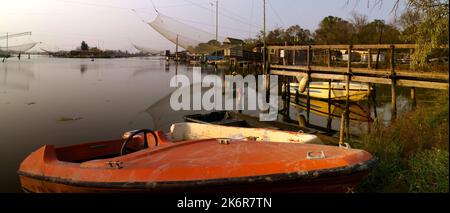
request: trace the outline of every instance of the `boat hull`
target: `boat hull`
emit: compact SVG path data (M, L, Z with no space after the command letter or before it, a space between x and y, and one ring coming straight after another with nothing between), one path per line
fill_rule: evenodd
M345 86L345 83L341 82L333 82L331 85L331 92L329 92L329 86L328 82L312 82L309 87L303 92L299 92L300 95L308 96L308 90L310 97L320 99L328 99L330 96L330 100L343 101L347 99L347 94ZM358 101L362 100L367 99L370 94L370 90L368 84L354 83L350 83L349 96L350 101ZM290 83L290 94L296 94L298 90L298 83Z
M219 192L226 193L345 193L352 192L356 185L360 183L368 174L368 170L358 170L352 172L348 171L344 171L339 174L331 174L317 175L318 173L312 174L308 177L286 178L288 175L262 177L264 181L254 181L255 177L248 178L241 180L235 180L233 183L233 179L220 180L209 183L202 181L187 183L182 183L162 184L162 187L155 187L154 183L103 183L77 182L50 177L38 176L34 176L23 173L19 176L23 191L29 193L118 193L183 193L187 192L196 193L215 193ZM368 164L375 164L377 161L372 161Z
M222 138L173 142L169 141L164 133L157 131L154 136L155 142L148 138L149 145L131 153L116 155L123 152L122 140L94 142L57 148L52 145L44 146L29 155L21 164L18 172L23 189L27 192L139 192L266 192L346 192L360 182L377 161L371 154L363 150L314 144L294 143L282 143L263 141ZM134 138L130 141L131 149L141 147L141 138ZM174 131L171 137L175 139L178 133Z

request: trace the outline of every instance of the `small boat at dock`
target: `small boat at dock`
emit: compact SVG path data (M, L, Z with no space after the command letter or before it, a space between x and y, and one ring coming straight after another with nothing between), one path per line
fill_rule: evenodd
M202 124L210 124L227 126L234 127L244 127L249 128L260 129L283 130L298 133L303 133L312 134L316 136L325 144L337 144L340 139L332 136L336 131L328 129L315 126L311 128L305 125L300 125L296 122L288 121L284 122L278 121L267 121L261 122L258 117L253 116L246 114L233 111L215 111L210 113L200 114L202 113L187 115L183 117L186 122L192 122Z
M208 138L208 127L199 130L198 126L187 123L173 124L168 134L160 131L144 130L127 132L122 139L87 143L57 148L52 145L46 145L33 152L21 163L18 173L22 187L25 192L161 192L318 192L347 192L362 180L377 161L372 155L365 151L352 148L293 142L283 143L261 140L250 137L218 138Z
M300 95L307 96L309 90L310 97L320 99L328 99L330 95L331 100L341 101L345 101L347 96L346 87L346 82L331 82L331 92L329 89L330 86L328 82L310 82L310 86L306 88L303 92L299 91L299 83L290 83L290 93L293 94L299 93ZM370 88L368 84L355 82L350 82L349 95L349 99L352 101L358 101L362 100L367 99L370 94Z
M305 133L314 134L319 132L316 130L288 123L276 121L268 121L262 122L256 117L249 115L232 111L215 111L210 113L202 114L192 114L184 116L184 120L187 122L191 122L203 124L210 124L228 126L238 127L261 128L279 130L295 131L296 132L300 131Z
M172 135L181 134L187 136L191 140L199 140L215 138L227 138L243 140L247 140L273 142L298 143L319 144L323 144L321 140L315 135L301 132L286 131L268 128L251 128L228 126L224 126L211 124L189 123L180 123L172 126L170 133ZM180 135L175 137L181 137Z

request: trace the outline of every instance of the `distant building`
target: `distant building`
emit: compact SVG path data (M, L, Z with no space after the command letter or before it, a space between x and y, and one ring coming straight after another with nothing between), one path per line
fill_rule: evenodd
M230 47L224 49L224 53L223 54L225 58L242 58L244 54L243 53L243 47L244 41L239 39L227 37L227 38L224 39L223 44Z
M369 56L369 52L364 50L353 50L351 56L351 60L353 61L368 62ZM342 61L348 61L348 50L341 50L342 56ZM385 60L385 53L380 53L379 58L379 62L384 62ZM372 53L372 62L376 62L378 57L377 53Z
M244 41L243 40L229 37L228 37L224 39L223 44L230 45L241 45L241 47L244 43Z
M224 39L223 44L224 48L220 50L213 52L206 56L207 61L224 60L234 63L236 63L240 61L251 61L258 62L262 60L262 54L259 52L244 51L244 40L228 37Z

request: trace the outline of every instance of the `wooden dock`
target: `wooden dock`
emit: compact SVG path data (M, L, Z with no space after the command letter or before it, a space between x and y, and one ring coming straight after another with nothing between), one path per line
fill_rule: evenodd
M289 83L293 77L308 77L307 87L310 81L318 79L332 81L342 81L347 83L346 89L348 95L349 84L351 81L356 82L362 82L372 84L380 84L391 85L392 99L392 110L393 118L396 118L397 108L397 87L410 87L413 100L415 99L415 88L423 88L443 90L448 90L449 86L448 63L445 71L437 72L427 72L418 70L414 70L411 62L401 63L405 56L410 57L418 47L413 44L379 44L375 45L309 45L305 46L271 45L267 46L268 52L268 74L283 76L281 77L289 91ZM362 52L367 56L365 62L354 60L353 56ZM335 56L340 51L341 55L347 54L346 61ZM349 135L349 119L347 114L347 135ZM347 95L346 103L348 113L349 96ZM307 103L309 107L310 98L308 92ZM309 123L309 110L307 110L307 119ZM372 58L376 54L376 61ZM381 61L380 56L383 56Z
M303 77L308 76L313 79L321 79L346 81L347 77L350 77L350 80L356 82L362 82L380 84L386 84L400 86L421 88L440 89L447 90L449 83L449 77L448 73L441 73L423 72L419 70L396 70L395 51L400 49L414 51L416 45L404 44L396 45L322 45L300 46L268 46L269 53L275 53L268 56L270 74L286 76L299 76ZM347 59L348 67L338 67L332 66L330 50L346 50L350 52L357 50L367 50L369 54L373 54L375 50L389 50L389 59L390 69L376 69L373 64L372 57L368 57L367 68L357 68L352 66L355 62ZM290 51L293 56L300 51L305 51L308 57L313 50L326 50L328 61L328 66L316 66L311 63L314 59L314 56L307 58L305 65L297 65L295 60L290 61L285 58L283 64L272 64L271 57L279 55L280 50L285 51L285 54Z

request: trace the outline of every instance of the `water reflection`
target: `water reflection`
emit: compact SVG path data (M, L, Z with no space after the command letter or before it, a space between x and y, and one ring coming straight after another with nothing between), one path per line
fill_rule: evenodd
M150 73L151 73L151 69L149 68L141 68L143 69L138 69L133 72L132 76L134 77L138 77L142 75L144 75Z
M0 166L3 172L0 178L0 192L16 192L20 191L16 172L20 162L31 152L45 144L54 144L58 147L85 142L120 138L123 132L135 129L150 128L167 130L170 124L183 121L183 115L199 113L195 111L172 111L170 107L170 94L176 89L169 86L170 79L176 74L184 74L192 79L194 67L166 63L166 60L152 59L118 59L104 60L98 59L93 62L88 59L64 59L44 57L35 57L28 61L10 61L0 65ZM360 106L351 107L355 113L352 122L352 133L357 134L356 128L366 132L365 112L374 119L374 108L376 107L379 120L390 120L390 86L381 86L377 88L376 104L371 103L369 111L368 102L356 103ZM342 111L342 103L335 104L327 109L327 105L314 103L318 110L323 108L332 111L332 119L319 113L311 113L310 123L337 131L340 125L339 115ZM399 89L399 114L408 109L410 91ZM216 73L213 67L202 67L202 75L215 74L222 78L224 74L231 74L230 70L219 68ZM298 110L292 106L289 117L295 121L295 125L301 124L301 115L305 115L304 109ZM432 100L432 96L423 93L423 90L417 90L417 102ZM71 118L84 118L73 122L59 122L62 117ZM258 111L244 111L243 113L258 117Z
M203 110L195 111L197 110L183 110L175 111L171 109L170 101L172 94L177 88L171 88L168 94L154 103L144 111L149 114L153 123L154 128L167 131L173 123L177 123L183 121L184 116L192 114L203 113L207 112ZM202 88L200 94L193 92L191 88L195 85L191 85L186 87L180 88L180 92L187 92L193 96L200 95L205 92L209 88ZM191 105L192 107L192 102Z
M173 87L160 91L164 96L156 101L145 110L150 116L155 129L159 129L167 131L170 128L171 124L184 121L184 117L188 115L202 113L206 113L209 111L203 110L180 110L176 111L171 108L170 101L171 97L175 90L183 94L190 94L190 109L194 109L192 99L193 101L193 97L200 97L213 87L202 87L201 83L192 82L194 74L201 75L213 74L212 69L194 69L194 67L189 66L185 66L187 73L182 73L190 79L192 84L188 86L180 87L177 88ZM223 70L220 70L214 73L222 79L223 75ZM200 90L197 91L193 89L195 87L200 87ZM175 70L178 72L178 69Z
M346 108L345 103L332 101L333 102L328 103L328 101L311 99L310 104L310 112L318 115L324 117L337 118L341 118ZM352 102L354 103L350 103L349 108L350 113L349 116L351 120L355 121L364 122L368 122L373 120L370 115L370 111L365 107L358 103ZM301 99L296 103L291 101L291 106L302 112L307 110L307 104L305 99Z
M24 67L22 67L20 63L14 63L14 62L11 64L7 63L3 63L1 68L0 71L0 88L3 88L17 90L28 91L30 88L30 81L35 80L35 76L33 72L29 70Z
M88 67L87 64L81 64L80 66L80 70L81 74L83 74L87 71Z
M335 134L339 133L341 119L346 107L345 102L337 101L332 101L328 104L328 100L311 99L310 118L309 122L306 118L307 116L306 98L304 97L297 100L292 97L288 111L284 109L284 115L282 115L282 120L288 122L295 122L300 126L313 128ZM360 135L369 131L374 121L380 122L386 125L390 123L393 119L390 92L390 86L377 86L376 93L372 94L369 99L358 102L350 102L349 109L351 135ZM398 90L399 94L397 98L397 102L398 114L402 114L411 110L414 106L414 101L408 97L409 92L409 88L399 88ZM286 106L284 102L282 106ZM422 99L421 101L426 101Z

